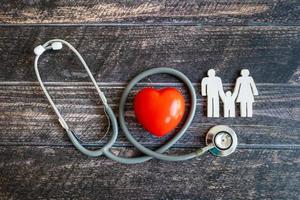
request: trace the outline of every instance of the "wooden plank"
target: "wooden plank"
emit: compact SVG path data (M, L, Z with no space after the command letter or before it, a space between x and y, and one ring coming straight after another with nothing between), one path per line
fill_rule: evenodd
M200 85L195 83L195 87L197 94L197 111L193 122L187 134L174 146L179 147L198 147L204 145L204 136L208 129L213 126L219 124L226 124L232 127L237 132L241 146L245 146L249 147L256 144L263 145L263 148L272 148L277 145L286 145L290 148L300 148L300 137L299 133L300 127L300 118L299 114L300 106L300 86L287 84L257 84L260 95L256 99L253 118L206 118L205 99L200 96ZM57 118L37 83L0 83L0 136L1 140L0 144L5 145L15 144L22 145L33 145L37 144L46 145L71 145L64 131L58 123ZM90 83L47 83L46 85L54 101L72 127L84 140L89 141L87 144L91 145L99 138L103 137L107 126L107 122L100 99L96 96L96 91ZM126 113L126 119L130 128L134 136L145 145L151 147L155 147L163 143L172 136L172 134L168 137L159 139L146 134L142 127L136 121L132 108L133 97L142 87L149 86L161 87L170 85L176 87L182 91L188 101L189 97L185 88L179 84L154 84L144 83L135 88L132 92L129 98ZM124 84L106 84L101 87L114 111L117 114L119 100L125 86ZM116 146L132 146L126 139L123 133L121 132ZM225 90L233 88L226 85ZM103 140L102 144L107 140Z
M155 26L151 27L139 26L126 26L122 27L110 26L89 26L67 27L57 26L51 27L37 26L9 26L0 28L0 52L1 66L0 81L36 81L33 66L33 47L43 43L50 39L59 37L68 41L76 47L86 60L98 82L126 82L139 72L154 67L170 67L178 69L184 73L195 83L200 81L205 75L209 68L214 68L225 83L232 83L237 77L241 68L248 68L258 83L300 83L300 26L262 27L212 27L190 26ZM61 52L47 53L42 56L40 64L42 76L45 81L88 81L87 75L80 63L68 49ZM163 76L152 77L153 82L175 82Z
M173 0L162 1L156 0L152 1L144 0L134 0L128 1L124 0L90 1L83 0L77 1L57 0L59 1L31 1L27 0L22 2L3 0L0 11L0 22L4 24L6 23L21 24L28 23L32 24L41 23L47 24L60 23L66 24L109 23L134 24L190 24L213 25L299 25L300 14L298 9L300 5L299 1L295 0L246 0L242 1L236 0L211 0L199 1L191 0L187 1Z
M0 146L0 154L0 199L55 199L59 198L82 199L184 199L292 199L298 199L299 195L300 165L300 150L294 150L279 151L275 150L239 150L227 158L216 158L208 153L196 159L184 162L165 162L154 160L142 164L132 165L125 165L116 163L103 157L93 159L82 155L72 148L48 147L6 147ZM124 154L123 150L115 149L114 153ZM174 153L182 153L186 150L177 149ZM129 149L127 153L133 151Z

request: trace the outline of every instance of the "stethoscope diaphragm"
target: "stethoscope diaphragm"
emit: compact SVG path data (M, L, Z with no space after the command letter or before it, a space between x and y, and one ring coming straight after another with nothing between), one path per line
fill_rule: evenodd
M208 132L206 136L206 144L209 145L213 145L214 147L209 150L213 155L221 157L227 156L234 152L236 149L238 141L237 140L237 136L233 129L227 126L223 125L219 125L212 127Z

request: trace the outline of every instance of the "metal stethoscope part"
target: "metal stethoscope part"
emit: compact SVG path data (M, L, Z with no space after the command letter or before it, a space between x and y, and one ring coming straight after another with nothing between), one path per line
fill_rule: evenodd
M209 150L213 155L221 157L227 156L234 152L236 148L238 143L236 134L232 129L227 126L222 125L219 125L212 127L208 132L206 136L206 144L208 145L212 145L215 147Z
M137 76L128 84L123 93L120 101L119 110L119 120L120 126L129 141L138 149L146 155L144 156L130 158L117 156L110 151L118 136L118 124L115 116L112 110L108 104L104 94L101 91L84 60L76 49L72 45L65 41L60 39L54 39L47 42L43 45L37 46L34 50L36 56L34 64L36 75L42 89L55 112L61 125L66 131L72 143L79 151L88 156L94 157L104 155L111 159L121 163L132 164L145 162L153 158L168 161L181 161L191 159L201 155L207 151L209 151L216 156L226 156L235 151L237 144L237 138L235 132L229 127L220 125L216 126L209 130L206 139L207 146L196 150L194 152L182 155L168 155L164 153L182 137L189 127L195 114L196 106L196 95L194 87L188 78L182 73L176 70L169 68L155 68L143 72ZM89 150L83 146L82 141L72 129L71 130L55 105L41 79L38 67L38 61L40 56L47 50L57 50L62 49L63 44L69 47L77 56L83 65L94 85L104 105L104 110L109 120L112 130L112 134L108 143L101 148L96 150ZM182 127L172 139L162 146L154 151L140 144L131 134L127 127L125 119L125 104L128 96L132 88L141 80L153 74L169 74L181 80L188 88L190 96L190 110L185 122Z

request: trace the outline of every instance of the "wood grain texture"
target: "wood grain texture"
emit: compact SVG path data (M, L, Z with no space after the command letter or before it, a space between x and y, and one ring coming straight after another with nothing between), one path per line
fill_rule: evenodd
M237 77L242 68L247 68L254 76L257 83L300 83L300 26L262 27L219 27L183 26L156 26L152 27L136 26L119 27L113 26L92 26L64 27L56 26L52 27L34 26L10 26L8 27L0 27L0 54L1 66L0 81L36 81L33 66L34 55L33 51L34 47L45 42L50 39L57 38L65 39L76 47L86 60L98 82L127 82L135 75L147 69L155 67L169 67L177 69L184 73L194 82L200 82L210 68L214 68L225 83L232 83ZM80 63L68 49L58 52L46 53L40 60L41 72L45 81L88 81L87 75ZM163 76L157 76L151 79L155 82L171 81Z
M0 23L26 24L31 23L31 24L42 23L46 24L57 23L69 24L104 23L139 24L190 24L213 25L299 25L300 16L299 11L300 2L297 0L245 0L241 1L237 0L206 0L202 1L192 0L185 1L175 0L166 0L162 1L156 0L152 1L144 0L117 0L95 1L88 0L72 1L62 0L52 1L32 0L17 1L3 0L0 11Z
M272 148L277 145L284 145L290 148L300 148L300 137L299 133L300 127L300 85L258 84L257 86L260 94L256 99L253 118L206 118L205 98L200 96L200 84L195 84L197 95L197 111L193 122L189 130L186 134L174 147L198 147L204 145L204 136L208 129L217 124L226 124L234 128L238 135L240 145L251 149L251 145L261 144L263 148ZM0 84L0 110L1 114L0 119L0 136L1 140L0 144L5 145L11 144L18 145L71 145L64 131L58 123L57 118L37 83L25 83L11 84L7 83L5 84ZM93 87L90 83L70 83L48 83L46 85L54 101L72 127L84 140L89 141L87 145L93 145L95 140L103 137L108 123L104 113L102 104ZM126 119L130 128L137 140L150 147L155 147L163 143L173 135L160 139L153 137L145 132L141 126L137 123L133 111L133 97L144 85L159 87L168 86L172 85L180 89L188 101L189 96L185 88L179 84L158 84L144 83L133 89L127 103ZM114 111L117 115L119 99L124 89L125 84L107 84L101 87ZM116 146L132 146L126 139L123 133L121 132ZM228 85L225 90L232 88ZM108 140L103 140L101 144Z
M0 199L299 199L300 161L300 26L300 0L191 0L186 1L172 0L155 1L141 0L70 1L64 0L49 1L35 0L12 1L3 0L0 7ZM204 136L209 128L218 124L228 124L238 133L239 145L237 151L228 157L216 158L208 153L190 161L172 163L154 160L138 165L123 165L104 158L88 158L77 151L70 142L36 81L33 65L33 48L53 38L65 39L75 46L86 60L93 74L107 97L112 108L117 113L119 99L127 82L140 72L155 67L169 67L180 70L190 78L197 90L197 112L189 131L168 153L173 154L188 153L204 145ZM47 52L40 60L40 71L53 99L69 123L79 134L90 148L102 146L106 139L98 143L93 142L102 137L107 125L102 105L83 68L71 52L65 49L59 52ZM231 89L242 68L248 68L257 83L260 96L256 98L253 118L216 119L206 118L205 99L199 95L200 82L209 68L214 68L225 84L225 90ZM143 145L155 149L172 136L161 139L150 137L136 122L132 108L133 95L144 86L177 86L189 100L185 87L172 77L164 75L147 78L131 92L126 109L126 119L133 134ZM121 132L113 150L116 154L129 157L139 155Z
M239 150L227 158L217 158L207 153L203 156L186 162L163 162L155 160L136 165L127 165L119 164L102 157L93 159L83 156L72 148L48 147L6 147L0 146L0 168L0 199L44 199L45 197L53 199L143 199L259 199L299 199L299 190L298 184L300 177L300 150L294 150L281 151L275 150ZM123 155L123 149L115 149L114 153ZM172 153L183 153L179 149Z

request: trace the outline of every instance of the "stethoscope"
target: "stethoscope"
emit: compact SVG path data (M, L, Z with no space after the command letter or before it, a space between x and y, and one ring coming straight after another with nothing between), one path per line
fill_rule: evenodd
M142 72L129 82L121 97L119 108L119 125L129 141L140 151L146 155L132 158L118 156L112 153L111 149L118 136L118 123L115 115L110 107L104 94L100 89L96 82L85 61L76 49L69 43L60 39L53 39L42 45L37 46L34 50L35 56L34 66L37 78L43 91L56 114L61 125L66 131L68 136L72 143L79 151L88 156L95 157L103 155L115 161L128 164L142 163L151 159L154 158L167 161L182 161L191 159L200 156L209 150L213 155L222 157L227 156L234 152L237 146L237 137L235 132L230 127L223 125L218 125L211 128L206 135L206 146L195 151L194 152L182 155L169 155L164 153L182 137L189 127L194 117L196 109L196 95L195 90L191 82L184 74L177 70L169 68L155 68ZM43 53L48 50L61 50L64 44L71 49L79 59L83 65L89 77L93 83L100 98L103 103L106 115L109 120L112 132L110 139L103 147L95 150L90 150L82 145L83 141L78 137L75 131L70 128L55 105L41 79L38 67L38 60ZM156 150L152 150L139 143L132 135L128 129L125 119L125 105L129 94L132 89L138 82L147 77L155 74L169 74L179 79L187 86L191 100L190 105L190 109L185 122L175 136L165 144Z

